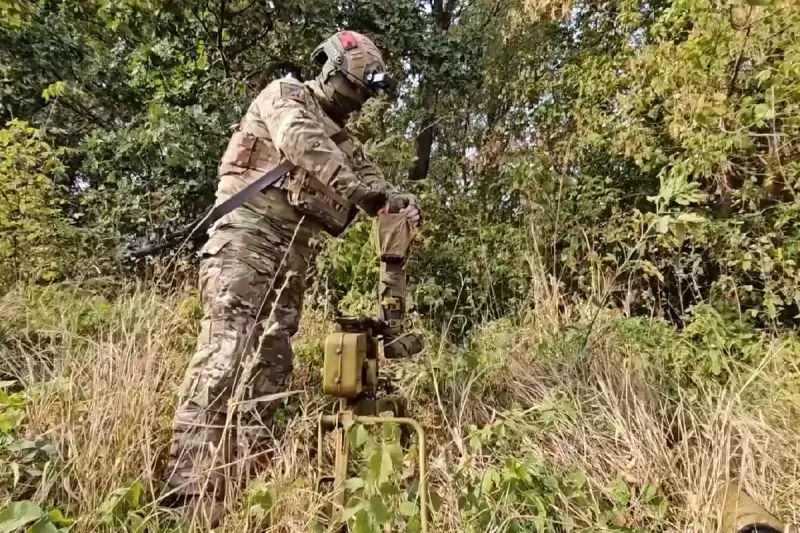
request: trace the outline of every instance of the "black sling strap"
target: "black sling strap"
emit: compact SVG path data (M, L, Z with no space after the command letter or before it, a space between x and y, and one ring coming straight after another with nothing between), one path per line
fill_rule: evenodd
M139 259L172 247L184 240L196 238L203 234L221 218L242 205L256 194L273 185L282 177L291 171L295 167L290 161L284 161L274 168L220 204L215 207L197 223L193 224L192 228L187 234L186 230L169 235L164 243L141 248L128 253L128 258ZM349 140L349 135L346 130L342 129L329 137L335 144L340 145Z
M350 138L348 133L344 128L335 133L330 136L330 139L336 144L340 146Z

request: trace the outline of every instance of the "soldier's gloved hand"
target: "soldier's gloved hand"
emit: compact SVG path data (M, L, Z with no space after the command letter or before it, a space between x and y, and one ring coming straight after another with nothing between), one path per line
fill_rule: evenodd
M405 214L413 226L417 226L421 224L422 217L420 203L417 196L409 193L402 193L391 196L386 206L389 212Z
M387 201L387 197L384 191L371 188L361 185L350 195L350 200L357 204L365 211L373 217L385 203Z

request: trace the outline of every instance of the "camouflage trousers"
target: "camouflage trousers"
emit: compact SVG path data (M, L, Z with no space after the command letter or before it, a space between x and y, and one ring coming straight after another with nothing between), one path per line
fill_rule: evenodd
M180 392L179 404L174 417L169 467L169 486L177 494L219 493L224 487L225 479L242 471L243 463L254 463L252 459L264 450L272 415L278 403L273 396L286 390L293 368L293 354L289 339L297 332L301 315L307 267L313 259L322 227L303 216L287 203L283 191L273 189L266 193L266 216L239 207L216 225L201 253L200 278L203 318L196 352L189 365Z

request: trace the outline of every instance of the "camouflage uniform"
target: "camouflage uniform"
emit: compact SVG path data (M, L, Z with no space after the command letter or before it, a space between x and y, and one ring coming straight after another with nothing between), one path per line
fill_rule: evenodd
M312 216L304 215L289 203L287 190L305 172L312 173L347 200L351 209L354 205L372 214L397 191L383 179L377 167L365 158L361 147L350 138L338 145L329 137L342 129L323 109L324 91L318 80L302 83L292 79L275 80L256 98L235 131L221 162L217 199L220 203L287 158L297 167L289 176L221 219L211 230L209 240L201 251L200 286L204 315L196 352L186 372L173 425L173 436L170 454L170 487L183 495L199 494L221 489L227 464L254 452L261 430L268 421L275 402L260 398L285 391L291 374L293 357L290 340L297 330L301 314L307 267L314 259L316 243L324 230L323 224ZM233 396L234 413L229 412L229 402Z

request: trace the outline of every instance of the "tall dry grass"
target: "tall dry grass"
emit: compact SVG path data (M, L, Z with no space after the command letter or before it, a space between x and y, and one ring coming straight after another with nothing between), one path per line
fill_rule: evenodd
M800 522L800 389L777 361L800 361L783 343L768 344L755 365L737 365L727 382L687 385L669 372L671 347L642 342L618 330L619 315L564 298L554 281L542 276L535 288L531 315L488 323L475 334L468 349L453 347L431 335L428 350L420 360L395 363L389 368L409 399L412 412L430 432L430 483L442 502L433 514L432 531L478 531L475 510L464 504L464 494L483 483L489 469L499 469L508 458L537 462L558 481L580 473L586 480L582 499L557 487L548 516L550 528L583 530L716 531L720 510L714 494L727 480L736 479L759 502L785 521ZM151 524L167 524L175 517L159 508L176 389L194 345L198 301L189 291L163 295L147 289L126 286L100 292L85 287L48 289L6 294L0 303L0 316L6 325L0 346L0 374L21 380L28 392L25 432L52 440L57 459L52 470L45 471L32 499L54 504L78 520L71 531L113 531L97 515L110 493L137 480L144 486L143 513ZM315 420L322 403L317 390L321 340L330 325L322 315L309 311L296 341L298 357L292 397L260 478L278 488L276 506L268 522L256 520L248 511L248 493L254 486L233 483L226 497L227 516L219 531L308 531L323 499L313 491ZM507 531L511 522L535 524L532 508L497 494L483 496L495 506L485 531ZM651 485L666 502L665 512L640 498ZM623 484L630 501L617 510L608 508ZM481 447L472 445L477 430L504 427L489 431ZM19 496L12 487L0 487L4 500ZM195 529L206 530L201 520Z

